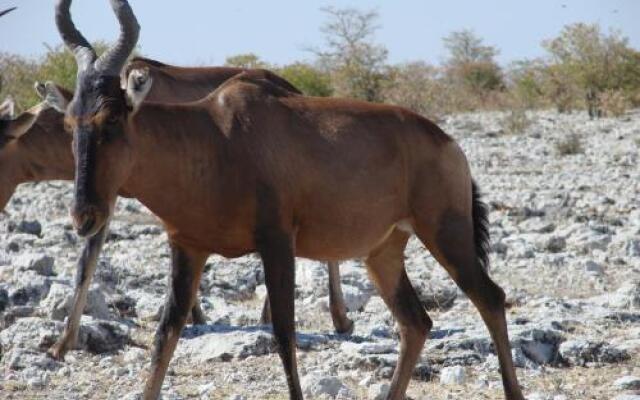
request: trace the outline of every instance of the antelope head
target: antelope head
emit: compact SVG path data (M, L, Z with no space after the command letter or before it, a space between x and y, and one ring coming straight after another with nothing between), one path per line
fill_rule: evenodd
M80 236L93 236L103 227L113 210L118 190L126 179L133 163L132 151L125 130L129 116L134 112L140 98L127 98L128 91L120 86L120 74L127 59L132 52L138 40L139 26L133 11L126 0L110 0L111 7L120 24L120 34L116 43L98 58L96 52L74 25L70 13L71 0L58 0L56 7L56 24L63 41L75 56L78 69L75 94L70 103L52 93L50 100L57 108L65 110L65 124L67 131L73 135L72 145L75 162L75 181L74 198L71 210L72 221Z

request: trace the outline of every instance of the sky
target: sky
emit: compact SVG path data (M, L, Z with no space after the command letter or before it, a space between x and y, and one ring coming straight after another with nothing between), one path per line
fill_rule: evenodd
M270 63L284 64L299 60L313 60L313 55L306 49L323 45L323 35L320 29L326 16L320 9L327 6L358 8L364 10L377 10L379 17L375 40L389 49L389 61L393 63L421 60L436 64L444 60L446 55L441 39L454 30L471 29L489 45L496 46L500 51L498 61L503 64L518 59L544 56L540 41L556 36L564 25L577 22L599 23L605 30L618 29L629 38L632 46L640 50L640 0L438 0L353 0L349 1L285 0L239 0L231 1L209 0L183 0L179 1L129 0L141 26L139 46L142 54L161 61L181 65L220 65L229 56L251 51ZM0 0L0 10L16 5L18 9L0 19L0 51L36 57L45 53L47 48L62 43L54 25L54 0ZM76 25L89 40L116 40L118 27L106 0L74 0L71 10Z

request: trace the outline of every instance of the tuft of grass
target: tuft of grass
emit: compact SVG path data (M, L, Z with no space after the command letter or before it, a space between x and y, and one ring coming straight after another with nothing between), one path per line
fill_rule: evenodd
M524 133L528 127L534 122L528 117L524 109L512 109L501 121L500 123L502 130L505 134L512 135L518 135Z
M603 112L604 116L609 117L619 117L625 114L627 109L628 103L626 98L622 91L618 90L607 90L599 95L598 99Z
M555 147L558 154L562 156L580 154L584 153L584 149L583 144L579 136L575 133L571 133L561 140L555 143Z

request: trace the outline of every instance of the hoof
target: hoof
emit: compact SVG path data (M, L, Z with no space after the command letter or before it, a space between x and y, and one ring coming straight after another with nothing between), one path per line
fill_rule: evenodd
M206 325L207 323L207 319L202 315L195 315L190 319L192 319L191 323L193 324L191 325Z
M58 342L53 345L47 350L47 355L53 359L59 361L64 361L64 357L67 352L67 351L66 347L63 342Z
M345 322L339 323L334 324L335 330L338 334L350 335L353 333L355 325L353 321L347 318Z

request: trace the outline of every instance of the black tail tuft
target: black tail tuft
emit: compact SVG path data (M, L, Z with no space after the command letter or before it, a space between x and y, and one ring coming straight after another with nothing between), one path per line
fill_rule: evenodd
M486 204L482 202L480 193L477 184L472 181L472 213L474 232L474 238L476 253L479 263L486 272L489 267L490 235L489 231L488 208Z

